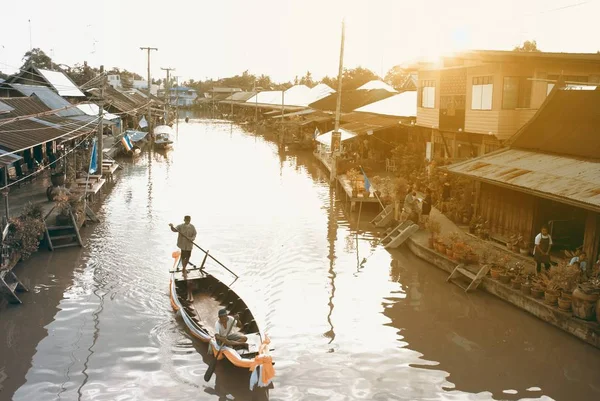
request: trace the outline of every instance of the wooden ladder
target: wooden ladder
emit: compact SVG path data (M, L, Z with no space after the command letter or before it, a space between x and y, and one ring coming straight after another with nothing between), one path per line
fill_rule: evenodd
M389 224L393 217L393 211L394 209L392 205L387 205L371 222L371 224L373 224L377 227L384 227Z
M407 239L412 235L419 230L419 226L411 221L410 220L406 220L393 229L388 235L381 240L381 242L385 248L395 248L402 244Z
M0 269L0 292L2 292L9 298L9 302L14 303L23 303L16 294L17 291L28 291L24 284L20 281L13 271L9 269Z
M476 289L489 270L490 265L483 265L477 273L476 275L465 268L464 264L458 264L447 279L446 281L448 282L452 281L467 292L471 289ZM459 273L471 280L470 284L466 287L455 281L453 279L459 275Z
M79 231L77 222L71 210L69 210L69 214L71 222L71 225L63 226L50 226L46 225L46 221L44 218L45 232L45 236L48 246L48 248L51 252L55 249L64 248L74 246L83 246L83 244ZM62 240L70 240L69 242L65 242ZM57 241L61 243L56 244Z

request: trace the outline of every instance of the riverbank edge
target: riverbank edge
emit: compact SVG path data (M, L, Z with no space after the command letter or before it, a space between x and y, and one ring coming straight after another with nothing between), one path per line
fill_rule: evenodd
M484 277L478 288L483 290L501 299L574 336L599 349L600 349L600 326L592 322L587 322L570 315L570 313L562 312L546 304L539 300L523 295L520 291L488 277ZM450 274L456 266L456 262L448 258L421 244L413 238L409 238L406 242L408 249L416 256L428 262L434 266Z

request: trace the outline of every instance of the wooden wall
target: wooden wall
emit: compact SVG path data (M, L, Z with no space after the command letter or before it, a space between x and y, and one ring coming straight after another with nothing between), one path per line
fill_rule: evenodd
M512 234L519 233L523 234L526 241L532 242L536 233L533 226L535 215L536 204L534 196L492 185L482 182L480 190L478 206L478 214L485 218L489 222L491 232L500 235L504 237L508 237Z

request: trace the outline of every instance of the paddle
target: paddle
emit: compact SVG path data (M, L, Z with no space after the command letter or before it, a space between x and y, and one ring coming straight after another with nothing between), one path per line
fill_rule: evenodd
M209 253L194 242L187 236L179 231L171 222L169 225L172 228L199 249L203 252L209 257L216 262L225 269L237 278L239 278L239 276L225 266L219 261L211 255Z
M204 379L206 382L210 381L211 377L214 372L219 357L225 345L225 343L223 343L220 348L215 359L211 363L209 366L208 370L205 372ZM238 319L234 318L234 320L231 326L228 330L225 336L226 339L229 335L231 331L236 324Z

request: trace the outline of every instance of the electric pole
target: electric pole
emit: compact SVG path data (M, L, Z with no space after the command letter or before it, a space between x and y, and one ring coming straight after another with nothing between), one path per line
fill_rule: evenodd
M148 112L147 110L148 118L148 132L151 132L152 126L151 121L152 123L151 114L151 84L150 61L150 52L153 50L158 51L158 48L146 47L140 47L140 50L147 50L147 64L148 86Z
M162 68L160 69L166 71L167 76L166 80L165 89L165 94L166 110L167 116L165 120L165 124L168 124L168 119L170 111L170 71L174 71L176 69L172 68Z
M342 84L343 68L344 43L345 39L345 22L343 19L342 24L342 32L340 54L338 76L338 83L336 107L335 126L331 139L332 163L330 181L334 183L337 173L336 159L341 147L341 134L339 131L339 125L341 109Z

